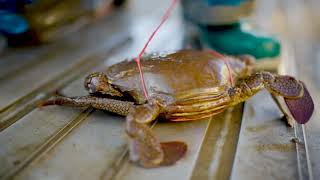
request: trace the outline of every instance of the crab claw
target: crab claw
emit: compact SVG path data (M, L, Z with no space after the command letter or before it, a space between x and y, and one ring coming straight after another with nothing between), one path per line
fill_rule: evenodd
M160 106L157 104L148 103L150 104L141 105L131 108L129 113L126 118L126 133L128 136L129 154L130 160L137 163L145 168L153 168L172 165L179 160L185 155L187 150L187 146L184 142L176 141L164 142L160 142L151 129L147 124L153 121L158 117L160 110Z
M162 142L160 143L164 153L164 157L161 163L160 162L160 166L169 166L174 164L179 160L186 154L187 150L187 144L186 144L183 142L176 141L172 141L170 142Z
M297 99L284 98L285 101L292 115L296 121L300 124L304 124L308 122L312 115L314 110L314 104L312 98L309 93L304 83L300 81L301 85L302 83L304 88L304 93L302 97Z

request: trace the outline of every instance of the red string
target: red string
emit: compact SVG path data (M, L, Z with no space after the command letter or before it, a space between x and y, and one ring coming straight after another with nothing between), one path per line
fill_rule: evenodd
M207 49L207 53L208 52L213 55L219 58L224 61L227 67L229 75L229 80L232 86L234 86L234 80L232 74L230 65L228 60L227 57L220 53L216 51L209 49Z
M144 94L146 99L149 99L148 92L145 84L143 72L141 68L141 66L140 62L141 58L145 51L149 43L150 43L154 36L160 28L169 17L171 13L171 12L175 6L177 4L178 0L172 0L172 2L170 6L166 11L160 23L156 28L148 39L146 43L141 51L139 55L135 60L137 64L140 74L140 78L143 89Z

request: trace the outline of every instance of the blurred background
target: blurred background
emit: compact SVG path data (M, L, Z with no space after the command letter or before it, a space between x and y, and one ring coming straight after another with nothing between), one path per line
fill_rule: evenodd
M122 147L124 143L122 134L122 124L114 122L111 138L115 134L122 139L111 139L108 133L98 127L96 123L103 122L103 115L92 113L97 116L90 115L93 124L79 122L81 128L71 127L67 125L79 117L89 118L89 114L74 110L68 112L59 108L40 111L36 110L37 103L49 98L56 89L61 89L66 95L85 95L82 82L84 76L94 70L100 69L129 58L136 57L172 2L167 0L0 0L0 159L0 178L37 179L52 177L58 179L106 179L110 178L129 179L136 178L143 179L158 178L165 173L168 178L183 179L229 179L253 179L257 178L268 179L302 179L297 172L300 166L295 153L287 154L273 161L260 162L252 176L247 174L254 165L245 165L243 171L237 171L240 165L234 165L233 159L236 155L240 126L235 127L233 150L224 155L230 158L217 165L225 169L218 171L213 161L208 161L205 154L207 137L206 122L190 124L186 129L199 128L199 135L189 140L194 143L193 155L175 171L163 170L146 172L127 166L119 165L117 160L122 158ZM168 19L147 48L147 52L169 52L187 48L200 49L212 49L230 55L250 54L260 61L270 62L276 66L285 58L291 65L285 68L306 83L315 102L316 111L303 132L306 137L305 145L308 156L305 161L307 167L306 174L315 179L320 176L320 115L318 109L320 102L320 19L320 0L180 0ZM89 151L97 156L81 159ZM61 149L53 150L61 140ZM281 166L281 162L291 162L296 165L288 164ZM285 129L280 135L294 131ZM86 172L86 168L97 167L93 170ZM74 136L64 137L72 131ZM65 132L60 129L71 128ZM66 164L60 167L61 161ZM93 149L85 149L89 145ZM264 172L267 166L271 168ZM76 152L75 146L80 147ZM68 158L69 163L63 161ZM252 138L253 143L257 139ZM106 141L106 145L100 148ZM295 152L294 146L291 150Z

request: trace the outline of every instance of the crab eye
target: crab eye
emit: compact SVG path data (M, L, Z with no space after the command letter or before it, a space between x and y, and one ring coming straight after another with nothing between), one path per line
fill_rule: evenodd
M87 88L89 92L90 93L95 93L96 91L96 87L89 83L87 84Z
M84 85L86 90L90 92L88 93L95 93L96 91L96 87L93 81L93 77L94 78L92 75L92 74L86 77Z
M85 83L85 87L89 93L98 93L96 92L104 93L109 90L109 87L108 80L105 74L97 72L98 73L93 73L86 77Z

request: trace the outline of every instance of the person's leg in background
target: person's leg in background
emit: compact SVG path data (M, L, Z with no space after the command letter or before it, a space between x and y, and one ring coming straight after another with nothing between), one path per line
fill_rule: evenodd
M7 45L7 44L12 45L18 44L24 40L27 40L23 37L26 36L29 30L29 23L21 13L23 6L31 3L31 0L0 0L0 37L1 35L0 42L0 51L4 49Z
M254 8L255 4L255 0L182 0L183 13L186 20L198 26L199 37L202 44L206 47L208 47L223 53L236 55L243 54L249 54L259 59L277 57L280 53L280 43L276 38L257 32L250 28L247 23L240 20L250 15Z

